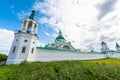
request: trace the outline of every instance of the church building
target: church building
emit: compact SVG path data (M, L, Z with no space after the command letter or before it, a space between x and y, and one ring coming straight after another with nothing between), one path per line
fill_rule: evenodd
M71 42L67 42L65 38L63 36L61 31L59 31L59 35L56 37L55 42L56 43L49 44L44 47L49 48L53 48L62 49L75 50L75 49L71 44Z

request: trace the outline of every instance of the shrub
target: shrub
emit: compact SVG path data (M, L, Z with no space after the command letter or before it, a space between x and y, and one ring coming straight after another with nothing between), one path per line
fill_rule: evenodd
M0 54L0 62L5 61L7 60L7 56L4 54Z

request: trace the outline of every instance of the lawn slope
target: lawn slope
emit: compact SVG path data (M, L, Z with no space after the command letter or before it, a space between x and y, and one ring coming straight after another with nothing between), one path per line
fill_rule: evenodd
M0 66L0 80L120 80L120 59L103 59L99 60L94 60L76 61L65 61L47 62L33 62L35 63L24 62L18 65L12 65Z

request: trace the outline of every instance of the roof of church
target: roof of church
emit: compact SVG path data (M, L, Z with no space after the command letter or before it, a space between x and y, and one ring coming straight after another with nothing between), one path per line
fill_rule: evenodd
M63 51L76 52L81 52L76 49L72 50L68 49L70 50L66 49L61 49L57 48L45 47L39 47L39 46L35 48L39 49L48 50L59 51Z
M77 49L73 50L61 49L55 48L51 48L47 47L49 48L43 47L38 46L38 47L35 48L39 49L46 50L59 51L72 52L82 52L79 54L84 53L86 54L87 53L100 54L102 53L100 52L84 52Z
M57 35L59 36L55 39L65 39L62 35Z
M103 40L101 43L102 44L106 44Z

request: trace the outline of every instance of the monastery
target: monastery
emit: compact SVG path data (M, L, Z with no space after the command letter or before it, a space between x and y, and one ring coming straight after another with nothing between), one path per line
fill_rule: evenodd
M59 33L55 40L54 39L54 43L46 45L45 47L37 46L36 45L36 44L38 40L38 36L37 32L38 28L38 24L35 19L35 12L34 9L28 19L24 19L22 22L21 27L21 29L17 31L15 31L14 35L14 39L12 45L7 59L6 64L18 64L24 61L33 62L37 61L46 62L52 61L69 60L85 60L98 59L111 57L112 58L120 58L120 47L116 42L116 47L117 51L112 51L108 48L106 43L104 42L101 43L101 52L93 52L95 51L87 52L83 52L79 49L75 49L72 45L71 42L67 42L67 41L62 34L62 31L59 31Z

